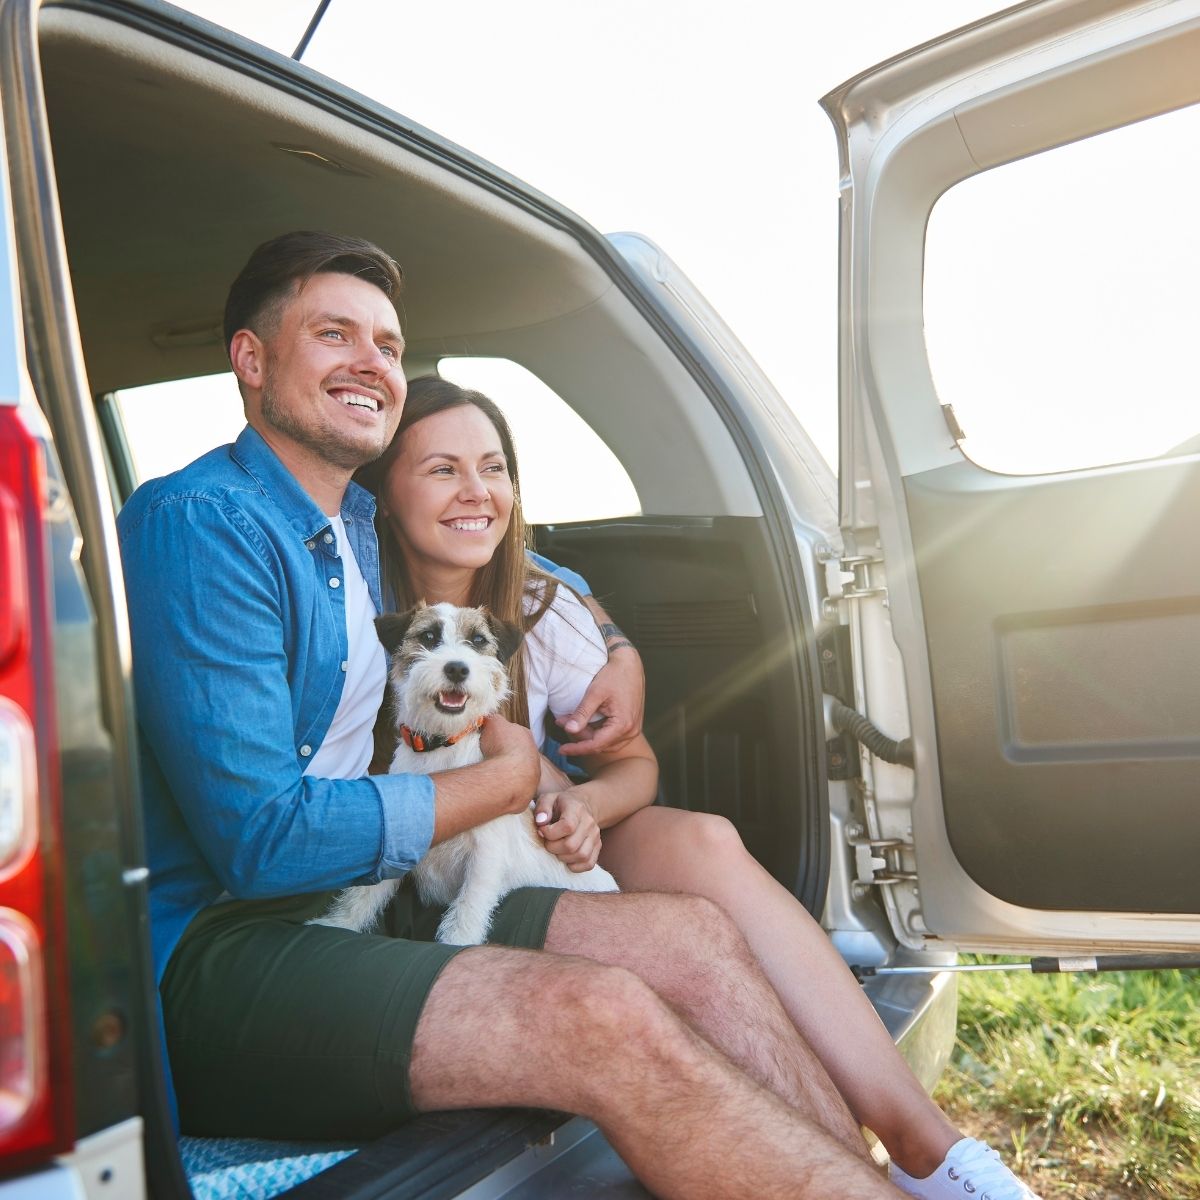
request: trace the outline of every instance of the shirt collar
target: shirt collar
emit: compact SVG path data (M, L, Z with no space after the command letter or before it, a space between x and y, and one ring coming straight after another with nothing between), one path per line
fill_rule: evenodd
M330 519L311 498L254 427L247 425L239 435L231 451L232 457L256 482L266 495L270 496L301 540L308 541L330 527ZM350 482L343 498L340 511L344 519L372 521L375 510L374 496L358 484Z

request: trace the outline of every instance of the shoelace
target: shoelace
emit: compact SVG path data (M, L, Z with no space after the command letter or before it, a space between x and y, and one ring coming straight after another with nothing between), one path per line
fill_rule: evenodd
M998 1152L979 1142L963 1154L947 1170L948 1177L956 1183L961 1182L964 1192L981 1200L1034 1200L1034 1193L1013 1175L1000 1158Z

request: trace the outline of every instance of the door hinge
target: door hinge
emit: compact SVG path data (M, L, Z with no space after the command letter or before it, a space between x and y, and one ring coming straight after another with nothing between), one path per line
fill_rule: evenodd
M862 898L873 887L889 887L903 883L918 883L917 872L903 870L900 861L901 854L914 852L913 843L901 838L874 838L866 835L861 826L852 824L846 828L846 840L854 852L855 866L855 877L852 888L856 898Z
M827 620L839 620L839 605L844 601L855 601L876 596L882 597L883 606L887 607L887 587L874 581L872 568L883 563L881 555L864 554L844 557L838 561L841 572L853 575L853 579L843 585L840 595L825 597L822 606L822 614Z

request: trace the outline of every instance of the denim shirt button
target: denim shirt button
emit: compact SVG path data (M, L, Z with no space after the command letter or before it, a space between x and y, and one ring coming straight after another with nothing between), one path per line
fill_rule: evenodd
M311 746L307 744L300 746L299 752L302 757L307 757L311 756L312 752Z
M336 588L340 587L340 579L336 577L332 577L329 581L329 586L336 589Z
M334 542L334 536L331 532L326 532L323 536L323 541L327 544Z
M310 550L315 549L316 545L315 540L308 540L306 543L306 547Z
M343 660L340 665L340 668L343 673L348 671L348 660Z

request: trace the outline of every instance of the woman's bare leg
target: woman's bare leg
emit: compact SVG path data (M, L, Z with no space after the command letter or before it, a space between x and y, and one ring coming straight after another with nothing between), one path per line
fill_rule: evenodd
M963 1136L931 1100L910 1070L858 984L818 923L745 849L734 827L722 817L661 807L644 808L605 832L600 862L629 890L683 891L702 896L724 907L745 937L799 1032L816 1054L857 1120L877 1135L895 1162L910 1175L923 1178L938 1167L951 1145Z

